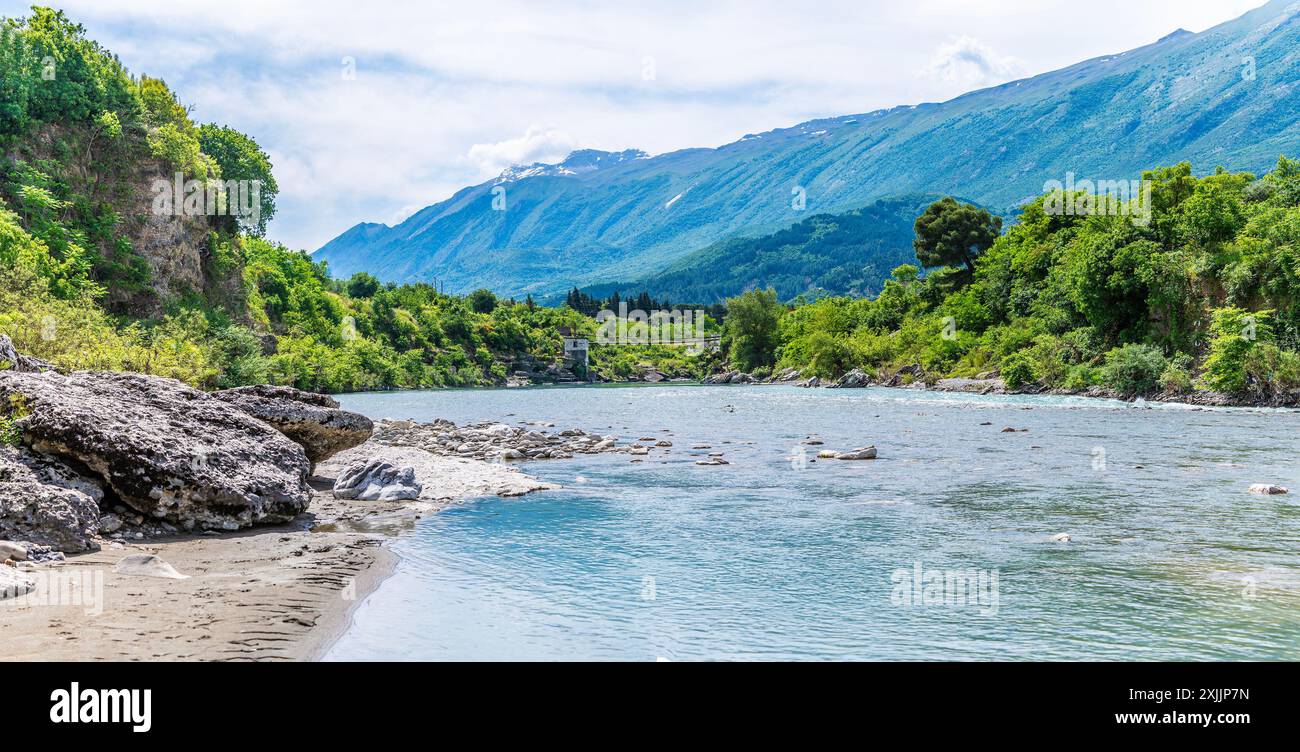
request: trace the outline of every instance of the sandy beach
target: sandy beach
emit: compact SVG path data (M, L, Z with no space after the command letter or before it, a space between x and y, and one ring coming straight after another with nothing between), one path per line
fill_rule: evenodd
M104 540L99 552L68 557L67 562L41 565L29 572L39 582L35 593L0 602L0 660L249 661L318 661L349 625L354 609L393 571L398 558L383 546L386 540L411 528L419 517L462 500L494 494L513 496L552 487L503 464L434 455L419 449L372 446L368 443L344 452L316 467L310 511L286 525L258 527L236 533L193 535L125 542ZM338 501L330 491L337 472L351 461L379 452L414 468L424 489L418 502ZM113 567L130 554L155 554L187 579L171 579L116 573ZM85 593L67 590L68 581L86 584ZM65 591L50 593L51 582Z

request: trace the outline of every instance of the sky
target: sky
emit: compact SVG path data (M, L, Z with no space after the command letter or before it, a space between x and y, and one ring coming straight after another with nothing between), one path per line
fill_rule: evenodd
M557 161L576 148L641 149L654 155L686 147L714 147L757 133L813 119L933 101L1148 44L1179 28L1201 31L1264 4L1264 0L823 0L663 0L648 2L477 0L472 2L356 0L46 0L86 27L90 36L117 54L132 72L164 79L199 121L228 125L253 136L270 155L281 191L269 237L310 252L360 221L395 224L419 209L495 176L510 164ZM30 3L0 0L0 16L24 16Z

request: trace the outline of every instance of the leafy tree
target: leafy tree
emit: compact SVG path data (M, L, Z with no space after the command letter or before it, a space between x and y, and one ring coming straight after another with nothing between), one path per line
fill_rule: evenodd
M347 285L347 292L350 297L357 300L364 299L373 298L380 288L381 284L379 280L373 276L365 272L358 272L352 276Z
M993 244L1001 232L1002 220L985 210L970 204L961 204L950 196L930 205L916 221L914 228L916 236L913 245L918 259L923 267L956 266L962 263L968 271L973 272L976 259Z
M729 356L733 365L741 370L748 371L760 366L772 366L776 360L779 324L786 309L778 302L775 289L753 290L727 300L726 326L724 332Z
M260 205L255 216L239 216L240 230L260 238L265 236L267 224L275 216L278 187L272 171L272 166L268 156L252 138L231 128L207 124L198 129L198 142L203 152L214 160L220 169L220 176L225 181L248 181L257 183Z
M490 313L496 308L498 302L494 293L486 289L479 289L474 291L468 296L467 301L472 310L476 312L485 314Z

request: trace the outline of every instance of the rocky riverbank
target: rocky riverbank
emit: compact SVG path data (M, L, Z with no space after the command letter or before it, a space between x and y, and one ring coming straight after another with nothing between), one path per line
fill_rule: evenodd
M394 558L381 547L386 538L410 527L416 519L456 500L492 494L511 496L549 488L504 462L485 462L493 453L518 452L518 459L541 458L536 451L604 451L615 448L578 431L541 439L527 431L439 425L373 426L366 417L344 411L331 398L282 387L254 387L206 394L172 380L134 374L54 372L48 365L21 355L0 334L0 414L13 445L0 445L0 629L4 630L0 659L301 660L319 657L347 625L352 608L391 571ZM341 476L355 477L372 464L397 471L365 475L368 484L405 483L398 493L348 494L338 490ZM457 436L458 445L448 451L438 439L443 433ZM454 451L467 442L474 451Z
M1201 390L1183 392L1165 391L1134 397L1105 387L1097 386L1077 390L1028 385L1012 390L997 373L982 374L976 378L940 378L926 373L920 365L914 364L887 375L875 376L856 368L837 379L803 378L796 369L784 369L765 378L734 370L715 374L705 379L702 383L741 385L776 384L813 388L857 388L880 387L981 394L1010 395L1074 396L1127 401L1144 400L1150 402L1183 404L1205 407L1300 408L1300 393L1248 396Z

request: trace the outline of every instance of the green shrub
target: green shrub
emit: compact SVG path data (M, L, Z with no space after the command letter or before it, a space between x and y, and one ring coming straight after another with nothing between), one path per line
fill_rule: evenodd
M1106 353L1106 362L1103 368L1103 376L1107 384L1124 396L1136 396L1151 393L1159 386L1161 377L1169 364L1160 349L1151 346L1129 344Z
M1101 385L1103 381L1103 374L1099 368L1080 363L1068 369L1062 383L1063 388L1074 390L1085 390L1091 387Z
M1272 310L1251 313L1239 308L1223 308L1212 311L1210 354L1206 359L1204 381L1211 390L1229 393L1242 393L1247 391L1246 359L1248 354L1261 342L1269 342L1272 338Z
M1169 364L1161 375L1159 382L1160 390L1175 394L1184 394L1191 391L1193 387L1193 383L1191 371L1191 357L1184 355L1180 355L1170 360Z
M1300 389L1300 353L1281 349L1270 343L1260 343L1246 352L1243 361L1243 368L1247 390L1257 394L1274 396Z
M1014 353L1003 361L1001 369L1001 376L1008 388L1015 390L1035 381L1035 374L1031 358L1026 353Z
M18 446L20 435L20 429L17 423L16 419L6 416L0 416L0 445L11 446Z

